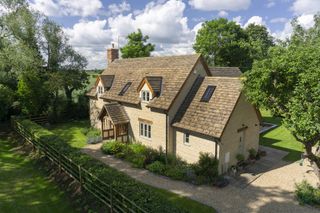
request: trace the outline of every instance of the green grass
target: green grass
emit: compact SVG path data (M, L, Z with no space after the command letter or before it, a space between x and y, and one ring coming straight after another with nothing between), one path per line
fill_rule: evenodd
M193 200L167 191L162 189L154 188L157 192L161 194L161 196L162 196L167 199L171 202L175 204L177 206L182 208L191 213L212 213L216 212L216 210L210 207Z
M289 130L284 127L281 122L282 122L281 118L272 117L272 116L269 111L264 110L260 110L264 121L278 125L278 127L260 136L260 144L266 146L289 152L283 159L283 160L291 162L301 159L301 153L303 152L304 148L303 144L302 144L295 139L289 131Z
M70 122L53 125L50 129L52 132L60 137L73 147L76 148L80 148L84 147L87 143L87 138L82 132L82 130L88 127L90 127L90 125L88 121L72 121Z
M33 160L28 157L13 151L12 141L11 141L3 136L0 139L0 212L19 212L30 213L37 212L41 213L48 212L76 212L72 208L66 196L55 184L50 182L41 171L38 170Z

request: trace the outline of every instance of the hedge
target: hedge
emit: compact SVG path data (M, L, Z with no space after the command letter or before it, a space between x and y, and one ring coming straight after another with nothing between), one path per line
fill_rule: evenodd
M143 209L149 212L157 212L161 213L166 212L188 212L183 209L176 206L167 199L159 194L155 189L149 186L139 182L135 180L127 175L112 168L104 164L88 155L81 152L77 149L70 147L70 145L65 142L60 138L50 131L35 123L29 120L21 120L21 124L32 134L37 137L42 141L47 143L51 145L58 151L73 160L76 164L80 165L87 170L98 177L99 179L112 186L118 191L134 202Z

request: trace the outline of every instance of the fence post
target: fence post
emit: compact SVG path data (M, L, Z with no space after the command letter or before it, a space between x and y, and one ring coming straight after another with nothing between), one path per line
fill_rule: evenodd
M80 187L80 191L82 191L82 180L81 167L82 166L78 165L79 177Z
M111 196L110 200L110 204L111 208L110 207L110 212L113 213L113 192L111 184L110 187L110 196Z
M61 154L62 153L58 152L58 168L59 168L58 172L61 173Z

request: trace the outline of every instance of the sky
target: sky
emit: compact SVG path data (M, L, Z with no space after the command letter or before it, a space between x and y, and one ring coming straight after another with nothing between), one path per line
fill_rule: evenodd
M156 49L151 55L180 55L193 53L192 45L195 39L197 31L200 29L203 22L221 17L234 21L244 28L249 24L253 23L266 26L271 35L279 39L284 39L290 36L292 29L290 22L293 18L297 18L298 22L305 28L309 28L313 26L313 15L320 11L320 0L156 0L152 1L142 0L29 0L30 6L48 16L62 26L65 32L68 36L71 44L75 49L87 58L89 63L87 69L102 69L106 67L106 49L110 47L112 43L120 47L126 43L126 36L130 33L140 28L144 34L150 36L150 42L156 44Z

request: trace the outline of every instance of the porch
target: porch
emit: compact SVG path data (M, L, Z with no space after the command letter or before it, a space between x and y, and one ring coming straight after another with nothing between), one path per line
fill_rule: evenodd
M101 128L103 140L115 140L123 142L127 142L129 139L128 134L129 119L126 113L121 105L117 103L109 103L104 105L98 117L101 122Z

